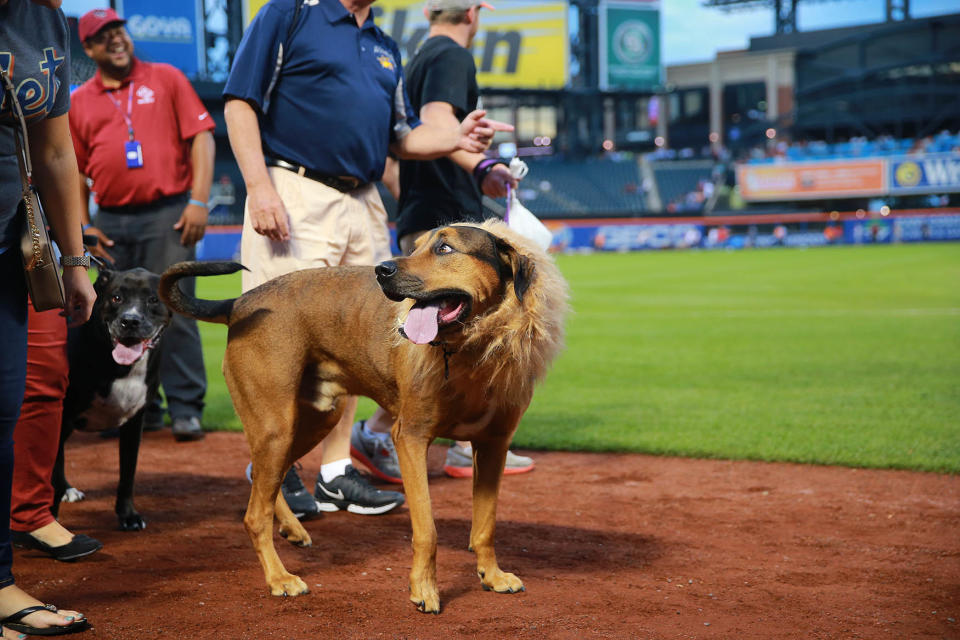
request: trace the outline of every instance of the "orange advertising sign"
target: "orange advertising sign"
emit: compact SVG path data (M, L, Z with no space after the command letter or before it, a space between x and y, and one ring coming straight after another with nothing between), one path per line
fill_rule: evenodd
M742 198L747 201L772 201L867 195L881 195L887 191L885 164L882 159L848 160L809 163L803 162L766 165L738 165L737 170L737 181L740 187Z

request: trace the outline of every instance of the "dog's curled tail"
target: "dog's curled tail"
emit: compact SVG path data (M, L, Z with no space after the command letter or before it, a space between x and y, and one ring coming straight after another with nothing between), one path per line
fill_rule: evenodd
M195 319L215 323L227 324L236 299L218 300L202 300L184 293L178 283L181 278L189 277L232 274L246 267L238 263L225 261L213 262L188 261L173 264L162 274L158 291L160 299L173 311Z

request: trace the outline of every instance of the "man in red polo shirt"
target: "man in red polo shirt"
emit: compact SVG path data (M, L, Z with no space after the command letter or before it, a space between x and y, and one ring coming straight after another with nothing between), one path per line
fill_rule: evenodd
M195 244L204 236L215 151L212 119L184 74L170 65L149 63L136 59L125 23L111 8L88 11L79 21L79 34L86 54L98 65L98 73L73 93L69 119L80 172L90 179L99 209L94 226L85 227L87 233L98 235L102 247L117 269L143 267L159 274L175 262L195 259ZM160 345L161 383L177 440L202 439L201 416L206 383L199 332L195 321L176 314ZM162 423L162 412L148 409L146 425Z

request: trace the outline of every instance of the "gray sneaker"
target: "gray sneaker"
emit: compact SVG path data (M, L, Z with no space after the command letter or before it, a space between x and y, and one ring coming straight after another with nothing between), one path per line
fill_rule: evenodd
M471 447L462 448L458 444L454 444L448 450L443 470L448 476L456 478L470 478L473 474L473 456ZM503 475L511 475L529 472L536 466L532 458L517 455L508 450Z
M359 421L353 425L351 433L351 455L368 468L371 473L380 480L401 485L402 479L396 450L389 434L383 434L369 431L365 425L365 421Z
M320 510L319 504L305 487L298 473L298 469L302 468L299 463L295 463L285 474L281 487L281 493L296 518L303 519L318 514ZM246 466L245 474L248 481L252 484L252 462Z
M203 439L205 435L198 417L192 416L190 417L179 417L174 419L171 428L174 438L178 441L193 441Z

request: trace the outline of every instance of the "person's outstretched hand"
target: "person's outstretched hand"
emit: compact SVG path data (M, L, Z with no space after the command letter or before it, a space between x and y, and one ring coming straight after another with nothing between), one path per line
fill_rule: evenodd
M485 118L486 110L475 110L466 116L460 124L460 139L458 148L475 153L481 153L489 147L497 131L514 131L514 126L507 123Z

